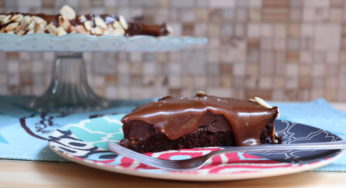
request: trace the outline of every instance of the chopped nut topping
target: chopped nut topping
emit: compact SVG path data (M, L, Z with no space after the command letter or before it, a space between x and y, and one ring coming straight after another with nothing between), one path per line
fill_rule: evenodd
M13 15L10 20L11 21L15 22L19 22L23 19L23 15L21 14L15 14L17 15Z
M5 20L6 16L4 15L0 15L0 23L1 25L4 20Z
M123 16L119 16L119 20L120 24L124 30L127 30L128 29L128 25L124 17Z
M196 96L205 96L207 94L203 91L198 91L197 93L196 91Z
M30 21L26 15L24 18L23 16L23 18L19 24L20 25L16 28L15 28L14 32L18 35L20 35L24 34L27 26L29 25Z
M20 24L18 23L14 22L16 23L12 23L6 26L3 30L5 32L9 33L11 31L15 32L14 31L14 29Z
M34 30L35 24L35 23L32 19L31 21L27 28L29 30Z
M119 29L115 29L112 34L119 35L123 35L121 36L125 35L125 31L121 28L117 28Z
M249 99L249 101L255 102L263 106L264 107L268 108L272 108L273 107L266 102L266 101L259 97L254 97L254 99Z
M19 36L20 36L24 35L25 31L23 28L22 30L17 30L19 31L14 33Z
M72 20L70 19L74 19L76 18L76 14L74 10L70 7L67 5L65 5L61 8L60 13L61 15L66 17L67 19Z
M36 33L44 33L45 28L45 24L35 23L34 29Z
M166 28L169 34L172 34L173 32L173 30L171 26L166 24Z
M31 30L28 30L27 34L34 34L34 29L29 29Z
M6 24L11 21L10 20L10 19L12 15L9 15L7 16L3 19L2 24Z
M103 30L101 29L102 28L96 27L91 29L91 33L95 35L102 35L103 34Z
M46 26L46 30L51 34L53 35L57 35L58 33L57 29L51 22L50 24Z
M39 24L43 24L46 25L47 23L45 20L40 17L36 16L32 16L31 18L33 22L35 22Z
M85 28L87 31L91 31L92 28L91 23L90 21L87 21L83 23Z
M67 34L67 33L63 27L61 26L60 25L57 29L57 35L60 36Z
M112 34L114 32L114 28L113 30L112 25L108 25L106 31L105 29L104 34Z
M76 32L79 33L89 33L85 28L85 27L81 25L77 25L75 28Z
M114 29L122 28L122 27L118 21L114 21L113 26Z
M69 20L64 16L59 16L58 22L59 20L59 25L63 27L65 29L63 30L68 30L71 25Z
M97 16L96 18L95 16L94 22L95 20L95 25L102 29L107 29L107 26L103 19L101 19L101 18Z
M80 23L82 23L88 20L86 18L84 15L80 15L82 16L78 16L77 18Z

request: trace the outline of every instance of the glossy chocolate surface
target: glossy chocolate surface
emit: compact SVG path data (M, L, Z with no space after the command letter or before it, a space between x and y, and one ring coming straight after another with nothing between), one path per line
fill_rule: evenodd
M225 98L210 96L202 94L199 94L194 97L165 97L156 102L147 103L139 107L129 114L124 117L121 121L125 124L132 121L143 121L153 126L170 139L175 140L196 130L200 124L201 118L208 112L219 115L223 115L230 125L234 136L235 144L239 146L248 145L254 145L261 144L260 140L261 134L267 125L274 126L273 123L278 113L277 107L267 108L255 102L230 98ZM276 141L272 140L273 144Z
M169 34L171 32L169 32L166 24L158 25L153 25L145 24L138 22L131 22L127 31L126 30L126 34L129 36L138 35L143 35L160 36L164 36Z

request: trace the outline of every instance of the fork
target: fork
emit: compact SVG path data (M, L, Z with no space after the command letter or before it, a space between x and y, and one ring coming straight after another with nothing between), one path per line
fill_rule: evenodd
M327 150L346 149L346 141L334 141L332 142L322 142L308 143L286 144L279 144L275 145L271 144L265 144L253 146L230 147L209 153L205 155L189 159L177 160L165 160L147 156L143 154L139 153L123 147L115 143L111 142L108 142L109 150L119 155L127 157L144 164L154 167L167 170L176 170L180 171L191 170L195 170L200 168L207 164L208 159L214 156L226 153L235 152L272 151L298 150Z

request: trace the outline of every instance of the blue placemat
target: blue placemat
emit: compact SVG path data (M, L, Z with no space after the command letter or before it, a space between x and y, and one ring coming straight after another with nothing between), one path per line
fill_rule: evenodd
M346 113L343 112L336 109L332 106L324 99L319 99L309 102L285 103L270 103L279 107L280 111L280 115L279 119L286 120L313 126L329 131L339 136L344 139L346 139ZM346 171L346 153L341 158L333 163L326 166L313 170L316 171Z
M36 160L45 161L65 161L56 155L48 148L46 139L50 132L67 124L77 122L85 119L92 118L109 114L126 113L130 111L135 107L140 104L150 101L151 100L141 100L113 101L115 107L105 110L89 112L69 114L42 114L34 113L27 109L25 105L30 97L20 96L0 96L0 158L11 159ZM284 120L288 120L313 126L327 130L346 139L346 113L337 110L331 106L328 102L323 99L319 99L311 102L287 103L273 103L271 104L279 106L281 114L280 119ZM346 171L346 155L335 162L327 166L315 170L317 171Z
M117 106L104 110L70 114L52 113L48 114L44 113L35 113L26 108L26 105L31 98L27 96L0 96L0 158L9 159L34 160L45 161L66 161L52 152L47 145L47 139L50 133L54 130L62 127L68 124L78 122L82 120L93 118L109 114L126 113L130 112L134 108L139 105L153 100L154 99L142 100L120 100L112 101L112 106Z

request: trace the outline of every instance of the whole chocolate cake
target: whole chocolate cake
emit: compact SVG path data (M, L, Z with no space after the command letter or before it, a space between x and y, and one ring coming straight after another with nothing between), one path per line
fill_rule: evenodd
M124 139L120 141L120 145L139 152L154 152L175 149L191 148L213 146L233 146L256 145L263 143L278 143L279 141L276 135L274 125L274 121L278 114L278 108L270 106L261 99L257 98L250 100L242 100L230 98L225 98L205 95L204 93L199 93L192 97L164 97L155 102L151 102L143 105L137 108L131 113L122 118L123 125Z
M124 17L119 15L101 14L87 14L77 15L75 11L69 6L66 5L61 8L60 13L55 15L39 14L14 12L8 13L0 13L0 33L7 33L21 36L23 35L37 33L44 33L59 36L71 33L78 33L94 35L98 36L108 34L125 36L142 35L160 36L167 35L171 32L169 28L166 24L158 25L150 25L137 22L133 22L127 23Z

